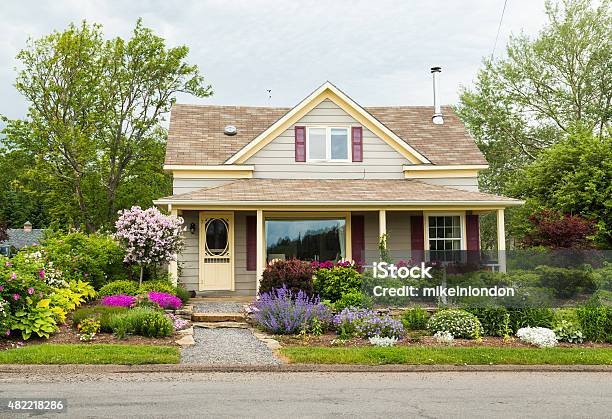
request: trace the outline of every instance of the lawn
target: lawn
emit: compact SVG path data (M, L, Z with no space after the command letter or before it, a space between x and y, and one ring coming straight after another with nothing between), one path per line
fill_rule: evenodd
M394 364L426 365L437 364L466 364L475 365L498 364L537 365L538 364L565 365L612 365L612 349L606 348L528 348L460 347L390 347L386 348L374 347L339 347L335 348L323 347L286 347L279 351L293 363L324 364L356 364L371 365Z
M27 346L22 348L0 351L0 364L114 364L129 365L152 364L175 364L179 362L180 356L177 348L168 346L136 345L92 344L42 344Z

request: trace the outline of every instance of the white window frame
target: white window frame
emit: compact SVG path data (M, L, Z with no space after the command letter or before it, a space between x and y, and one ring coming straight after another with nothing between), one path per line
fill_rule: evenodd
M424 212L423 216L424 220L424 233L425 239L424 248L427 252L427 258L429 261L430 255L430 246L429 223L429 218L439 216L460 216L460 230L461 234L460 243L460 251L466 250L466 231L465 212ZM452 238L455 240L457 238Z
M325 162L342 163L352 162L351 149L351 126L329 126L307 125L306 128L306 162L317 163ZM332 129L341 129L346 130L347 136L346 146L347 146L347 159L331 159L331 133ZM325 137L326 153L325 159L310 159L310 129L325 129L326 135Z

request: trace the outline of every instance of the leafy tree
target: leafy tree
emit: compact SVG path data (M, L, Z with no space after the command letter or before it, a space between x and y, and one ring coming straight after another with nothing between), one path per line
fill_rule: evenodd
M522 241L522 244L527 247L543 246L551 248L587 248L592 246L592 242L589 237L594 234L594 230L593 222L577 215L561 214L559 212L551 210L544 210L529 216L529 221L533 226L532 230L528 233Z
M174 102L176 93L187 93L202 97L212 94L211 87L206 85L197 67L184 61L189 49L185 46L167 48L164 41L138 20L129 40L119 38L105 40L100 26L83 22L80 26L70 25L64 32L56 32L37 40L31 40L18 56L23 68L16 80L16 86L29 102L28 119L23 121L10 121L5 131L5 147L10 150L19 150L29 155L35 164L26 176L33 184L39 178L45 184L43 200L51 206L49 210L52 220L86 226L90 231L112 222L119 205L133 204L132 199L148 201L160 195L155 187L144 188L134 196L136 182L150 186L154 184L169 185L168 177L160 172L166 133L158 124Z
M537 161L518 172L517 180L508 187L512 195L525 199L527 203L521 214L514 222L514 230L520 237L529 231L529 226L524 225L525 216L544 208L554 209L564 214L575 214L594 221L597 229L596 240L600 246L608 248L612 247L612 138L608 135L595 135L584 131L569 136L541 153Z
M481 176L480 182L483 189L495 193L505 193L507 184L515 177L514 171L534 161L541 152L571 132L577 126L599 135L605 134L610 125L612 90L612 68L610 34L612 30L612 17L609 0L602 0L598 7L591 7L589 0L565 0L560 3L545 3L549 23L534 40L522 34L511 38L506 50L507 56L497 60L485 59L483 69L479 71L474 88L463 90L457 110L489 162L491 168Z
M9 238L7 230L7 224L4 220L0 219L0 242L6 241Z

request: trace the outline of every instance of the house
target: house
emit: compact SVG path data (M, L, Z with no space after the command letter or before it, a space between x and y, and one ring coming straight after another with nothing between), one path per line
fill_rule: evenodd
M38 244L43 237L43 229L33 229L32 225L28 220L24 224L23 229L7 229L8 239L0 243L0 255L7 256L11 256L17 250L21 248L33 245Z
M155 204L184 219L186 248L169 268L171 274L189 289L206 294L255 295L266 263L271 260L295 257L307 260L356 260L367 264L377 260L379 237L385 237L392 258L417 261L425 258L452 259L460 250L479 250L479 216L487 212L496 212L498 219L498 248L504 250L504 209L523 202L478 191L477 173L487 167L487 162L451 107L424 106L363 107L328 81L293 108L232 106L175 105L171 112L165 168L173 174L173 195L156 200ZM500 269L505 270L504 259L500 257ZM439 68L433 68L434 84Z

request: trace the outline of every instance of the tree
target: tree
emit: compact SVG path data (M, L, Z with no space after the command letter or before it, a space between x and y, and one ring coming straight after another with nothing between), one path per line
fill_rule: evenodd
M592 132L597 135L604 135L610 126L612 90L612 68L610 34L612 30L612 17L609 0L603 0L598 7L591 7L589 0L563 0L562 5L546 2L546 13L550 22L533 40L524 35L512 37L507 47L507 57L496 60L485 59L483 69L479 71L474 87L462 91L457 111L489 161L490 169L481 176L480 182L483 189L495 193L506 193L505 187L514 178L514 171L534 161L541 152L573 131L575 127Z
M130 181L151 173L151 167L146 163L153 155L158 166L152 171L157 175L161 173L161 158L166 132L158 124L174 102L176 93L186 93L201 97L212 94L210 86L206 85L197 67L184 61L189 51L186 46L167 48L164 41L138 20L129 41L118 38L104 41L101 27L83 22L80 26L70 25L67 30L32 41L17 55L23 67L16 80L16 87L29 101L28 118L23 121L10 121L6 129L5 148L29 153L35 162L34 173L47 181L46 194L55 219L85 225L90 232L113 221L118 204Z
M7 230L7 223L3 220L0 217L0 242L2 242L8 240L9 238Z
M532 226L531 231L526 235L522 241L522 245L528 247L543 246L554 249L565 248L587 248L592 247L593 243L589 236L593 235L595 231L593 222L576 215L564 214L551 210L543 210L532 215L528 219Z
M150 208L143 210L137 205L128 210L119 211L119 217L115 224L116 230L115 236L124 247L127 253L123 262L139 264L140 270L140 284L142 284L143 275L145 267L156 266L174 260L176 255L183 247L182 225L184 219L161 214L157 208Z
M586 130L571 135L541 153L537 161L518 172L517 179L509 185L508 189L512 195L526 200L527 204L520 217L514 221L514 230L520 237L529 231L529 227L524 225L525 215L536 213L543 209L552 209L564 214L579 215L589 220L595 220L596 240L600 247L611 248L612 244L612 138L608 135L594 135Z

